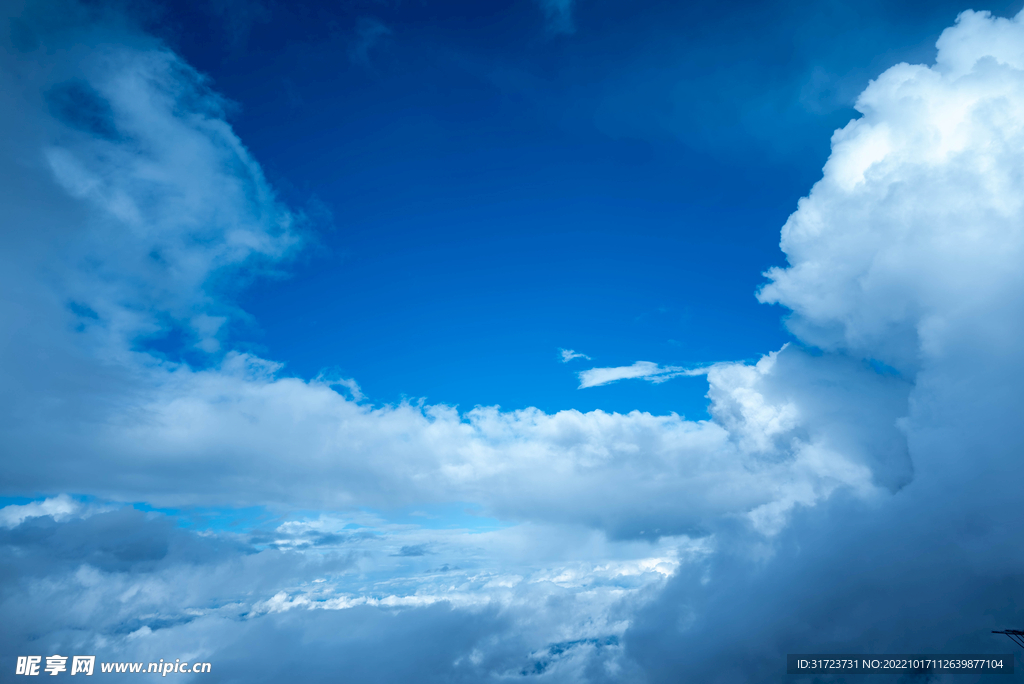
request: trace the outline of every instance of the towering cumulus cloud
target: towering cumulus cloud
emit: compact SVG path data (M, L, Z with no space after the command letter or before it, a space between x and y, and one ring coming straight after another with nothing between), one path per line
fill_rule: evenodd
M836 132L824 175L782 229L782 244L791 266L772 270L759 298L791 308L789 327L801 340L825 351L824 358L868 359L881 374L912 382L906 416L897 422L908 443L914 479L893 494L866 505L841 498L795 516L790 527L776 538L767 561L738 546L709 560L703 571L711 581L700 583L696 571L679 573L666 593L667 600L638 620L627 644L654 679L685 674L703 681L765 681L777 676L778 655L785 652L994 652L1007 649L988 632L1024 622L1018 607L1024 560L1014 508L1021 499L1022 439L1018 426L1024 403L1020 390L1024 365L1019 346L1024 318L1021 260L1024 255L1024 25L1021 17L997 20L986 13L966 12L940 38L934 66L899 64L873 81L856 102L863 116Z
M36 498L0 510L2 655L91 653L107 661L198 660L216 663L208 681L308 680L482 682L526 677L555 681L769 681L779 678L785 652L995 652L989 630L1024 623L1013 607L1024 561L1011 512L1019 499L1023 362L1017 347L1024 318L1024 24L968 11L942 35L935 66L897 64L871 83L857 102L863 116L836 133L824 175L782 229L789 268L772 270L759 298L786 307L796 342L751 364L721 363L707 368L711 421L692 422L674 414L471 410L406 403L377 407L363 400L354 382L287 377L278 363L237 351L232 330L242 317L230 298L239 281L270 271L302 245L303 219L278 201L202 78L164 46L116 20L75 6L27 6L12 12L3 65L4 225L0 240L3 335L0 359L4 495ZM192 505L216 508L219 520L247 506L274 513L234 527L200 522L198 532L173 524L173 509ZM413 511L400 524L378 512ZM458 524L429 525L440 514Z

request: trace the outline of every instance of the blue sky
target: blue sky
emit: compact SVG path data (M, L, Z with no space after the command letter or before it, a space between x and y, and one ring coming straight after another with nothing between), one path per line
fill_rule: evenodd
M357 378L371 401L389 403L403 396L470 407L676 411L694 418L706 418L703 379L682 379L663 385L625 383L578 392L574 367L557 364L557 348L577 349L604 366L628 365L641 359L675 366L754 358L788 340L779 310L761 305L753 297L764 269L784 263L776 232L827 159L829 134L853 115L852 100L876 73L898 61L933 59L935 38L962 8L954 3L819 3L811 9L783 3L747 3L721 9L681 3L585 3L573 8L573 33L552 32L535 2L509 3L301 3L259 6L168 4L150 18L150 26L236 104L230 121L284 198L313 217L317 245L281 280L261 281L241 294L240 306L254 317L234 333L237 340L288 364L287 371L308 378L325 369Z
M490 682L620 683L781 681L786 653L994 653L1009 646L991 630L1024 626L1024 560L1011 510L1019 508L1024 317L1024 17L1018 2L971 9L954 3L751 3L731 6L556 0L511 2L195 3L11 0L0 30L0 578L0 681L23 655L96 655L101 662L200 661L214 664L204 681Z

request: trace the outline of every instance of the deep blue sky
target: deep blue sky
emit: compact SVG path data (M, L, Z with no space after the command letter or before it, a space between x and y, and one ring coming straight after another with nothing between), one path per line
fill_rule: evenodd
M755 358L787 341L779 309L758 304L753 296L765 268L782 263L778 229L819 174L829 150L829 133L855 115L851 102L869 79L898 61L932 61L936 36L965 8L960 2L901 3L857 2L703 4L582 0L574 7L574 33L552 32L536 2L167 3L138 15L236 104L231 121L286 202L310 214L317 246L299 258L286 278L261 282L243 292L239 304L253 316L251 326L234 331L236 343L286 363L287 372L309 377L324 369L357 379L372 402L388 403L405 396L472 407L675 411L696 419L704 416L703 378L677 379L659 386L637 381L579 391L573 372L590 367L626 365L641 359L675 366ZM572 348L594 358L561 365L557 348ZM985 6L1000 15L1016 12L1021 2Z

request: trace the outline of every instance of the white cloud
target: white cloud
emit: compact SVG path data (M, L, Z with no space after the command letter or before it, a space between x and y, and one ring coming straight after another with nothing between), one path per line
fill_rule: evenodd
M866 492L872 477L864 466L870 450L851 451L853 458L825 449L835 439L802 420L829 391L772 395L776 364L751 375L730 363L713 369L714 412L735 423L731 432L715 422L689 422L677 416L567 411L549 415L535 409L508 412L483 407L461 414L449 407L404 405L376 407L347 399L325 382L276 377L274 367L259 359L230 353L219 367L202 371L162 366L138 370L136 393L116 403L119 422L83 425L73 433L60 429L11 440L12 447L34 457L11 468L7 479L24 488L55 487L169 506L189 504L217 505L227 497L235 505L279 504L328 507L417 505L424 502L479 501L490 513L515 519L583 523L599 527L616 536L671 533L751 511L774 501L811 503L842 483ZM789 351L780 367L812 376L826 372L820 362ZM879 385L880 411L898 410L906 391L898 382ZM874 382L872 373L849 370L844 380L850 387ZM841 433L852 446L877 432L853 427ZM44 414L47 421L60 426L72 418L59 408ZM634 507L638 495L647 501L644 510Z
M12 504L0 509L0 525L10 528L20 525L24 520L36 517L49 516L58 521L64 520L78 513L81 508L80 504L65 494L43 500L20 505Z
M171 52L156 45L95 47L108 37L98 26L82 32L80 43L48 53L40 48L21 60L8 56L4 64L6 126L28 135L8 143L7 162L18 168L20 178L6 187L5 246L13 248L4 261L7 282L47 282L51 295L65 299L57 304L72 307L88 330L86 339L117 358L140 336L160 334L177 327L201 350L216 352L227 316L235 313L226 294L290 252L299 243L294 216L277 202L259 167L224 120L221 99L209 90L203 78ZM36 96L50 104L44 112L24 99L16 82L36 89ZM56 202L48 211L35 211L33 203ZM24 239L31 232L37 233L35 245Z
M944 337L969 330L980 340L995 340L1010 331L993 329L1017 324L1012 314L1023 277L1016 265L1024 245L1018 228L1023 205L1016 188L1024 162L1015 151L1024 139L1017 113L1024 102L1024 75L1019 46L1005 37L1020 33L1020 19L993 19L986 13L967 12L940 39L936 66L897 64L871 83L856 102L862 116L836 132L825 173L783 228L782 244L791 266L768 271L772 281L759 292L761 301L783 304L795 311L789 326L803 339L831 350L845 350L879 359L904 371L913 371L943 353Z
M785 529L772 526L770 504L764 522L779 532L772 559L717 556L702 576L680 577L626 638L642 667L654 667L666 677L715 678L741 630L748 644L746 666L731 681L772 681L787 643L811 652L845 652L868 646L874 652L967 652L1006 647L990 633L1024 621L1013 589L1022 581L1018 523L1010 512L1020 501L1024 367L1019 346L1024 330L1024 100L1024 15L1004 19L967 11L940 37L935 65L896 64L871 83L856 102L862 116L836 132L825 172L783 227L782 244L790 266L771 270L759 298L791 308L788 325L803 341L822 347L821 363L861 363L879 378L902 378L909 388L905 417L888 424L891 408L873 412L870 385L846 388L847 371L807 376L777 368L789 355L779 353L768 384L752 378L767 366L725 368L726 373L753 376L725 391L709 373L715 419L748 449L769 448L797 422L823 430L841 443L841 431L859 421L877 434L867 451L890 454L867 462L876 476L902 461L889 475L893 495L867 505L837 498L812 510L796 506ZM800 396L814 385L836 388L832 398L787 406L784 396ZM696 616L681 632L667 629L688 606ZM896 446L894 431L907 436L904 456ZM929 598L938 593L951 599L944 605ZM676 660L681 637L690 647ZM746 393L749 386L764 388L760 397Z
M580 382L579 389L599 386L625 379L632 379L641 378L654 383L659 383L683 375L703 375L707 373L707 369L688 369L672 366L662 367L652 362L644 361L638 361L629 366L590 369L579 373Z
M560 354L562 363L566 363L574 359L579 358L590 360L591 357L585 354L575 352L574 350L568 349L559 349Z

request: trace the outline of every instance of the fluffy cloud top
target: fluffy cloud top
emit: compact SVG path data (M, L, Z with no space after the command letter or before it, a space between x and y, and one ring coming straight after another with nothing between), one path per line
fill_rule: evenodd
M741 547L716 556L701 571L713 578L705 584L696 570L679 574L658 605L648 609L627 639L627 648L655 680L685 675L707 681L766 681L778 677L775 664L784 652L994 652L1007 647L989 632L1023 623L1018 601L1022 562L1015 522L1004 514L1019 503L1023 440L1017 427L1024 403L1019 391L1024 369L1017 345L1024 323L1020 263L1024 246L1024 114L1024 16L1004 19L967 11L940 37L935 65L895 65L872 82L856 102L861 116L836 133L823 176L783 227L782 244L791 266L772 270L759 298L791 308L788 325L801 339L826 351L820 358L860 358L875 368L877 377L902 378L910 384L906 414L894 427L908 439L908 458L894 496L868 507L840 497L814 509L800 509L776 539L770 564L752 560ZM733 635L743 633L743 665L723 670L715 664L732 654ZM785 425L791 416L785 411L755 411L764 426ZM820 416L841 416L840 403L819 404ZM855 392L851 406L868 406L871 401ZM861 418L877 429L883 422L877 414ZM681 611L693 617L685 625L676 622ZM886 452L881 441L870 449L879 456ZM897 463L895 450L880 461Z
M855 106L863 115L833 135L833 151L822 177L782 229L782 244L791 266L767 273L772 281L759 292L761 301L783 304L794 312L788 324L804 340L820 347L874 358L910 374L950 352L949 341L966 333L982 344L1003 344L1016 332L1020 318L1015 314L1024 275L1018 267L1023 247L1021 215L1024 205L1017 190L1023 165L1024 130L1019 115L1024 99L1024 50L1020 42L1020 19L993 18L986 13L966 12L939 39L935 66L900 64L882 74L860 95Z

